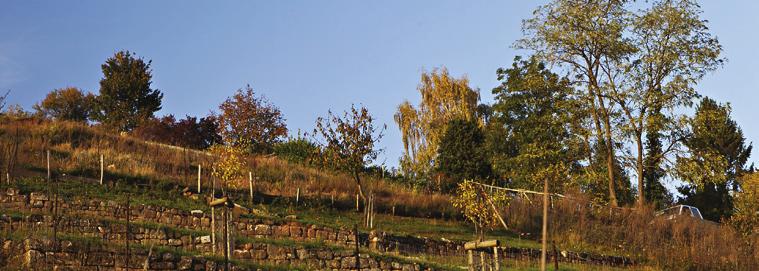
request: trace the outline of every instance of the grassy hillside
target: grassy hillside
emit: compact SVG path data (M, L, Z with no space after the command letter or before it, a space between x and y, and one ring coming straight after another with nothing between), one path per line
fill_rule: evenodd
M2 178L2 189L15 188L22 194L43 193L69 202L91 199L175 209L185 211L200 210L207 214L210 210L205 200L215 181L209 173L215 158L204 152L142 141L123 135L115 135L78 123L3 120L0 124L0 169L12 179ZM578 202L558 201L552 208L551 233L559 251L585 253L586 257L608 255L623 256L636 262L634 269L741 269L744 262L757 262L759 253L739 244L739 237L727 227L655 222L650 211L621 211L588 207ZM351 178L342 174L288 163L273 157L248 157L247 162L254 180L254 199L250 198L247 178L235 181L228 192L237 203L251 209L253 213L240 215L239 221L262 219L287 222L288 218L295 222L320 227L349 229L361 224L362 215L356 211L355 186ZM367 177L368 188L377 198L376 230L395 238L408 237L412 239L461 242L473 239L474 228L460 219L446 195L413 190L394 182ZM502 212L511 229L491 232L487 237L501 240L506 246L528 250L539 248L538 238L540 215L539 205L534 205L525 200L516 200ZM457 269L467 263L464 255L440 256L423 254L371 252L363 248L369 256L377 258L391 257L439 269ZM538 263L533 256L508 260L504 266L516 270L531 270ZM278 245L323 246L317 242L298 240L258 240L240 237L243 243L267 242ZM563 270L607 270L604 265L561 264ZM201 181L202 195L183 196L183 189L196 190L198 164L202 166ZM50 236L44 232L25 233L5 228L6 239L16 236ZM160 221L144 221L135 226L173 228ZM101 154L105 161L104 185L99 185ZM3 209L2 214L24 217L32 214ZM51 152L50 164L52 180L47 181L47 149ZM322 245L331 249L346 250L350 247ZM209 234L207 230L196 230L195 235ZM370 230L361 227L361 235L367 236ZM52 209L43 211L54 216ZM298 203L294 199L299 188ZM195 251L184 251L190 254L199 254Z

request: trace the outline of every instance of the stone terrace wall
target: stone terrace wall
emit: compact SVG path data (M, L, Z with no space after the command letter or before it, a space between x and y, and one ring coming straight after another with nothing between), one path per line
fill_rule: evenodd
M122 247L117 247L100 244L81 244L68 241L55 242L50 240L26 239L22 241L2 240L3 246L0 252L0 264L7 267L17 267L21 269L44 270L124 270L126 265L126 250ZM307 269L330 270L355 270L356 256L349 252L335 252L325 248L299 248L279 247L267 244L250 244L245 247L234 251L235 259L260 263L264 262L284 266L302 267ZM143 248L131 248L129 254L129 269L136 270L142 270L149 253L148 270L222 270L223 263L209 260L198 256L188 256L170 252L151 252ZM362 254L359 258L361 270L432 270L413 263L404 263L385 258L377 259L372 258L368 255ZM233 266L232 270L254 270L243 265Z
M244 218L240 217L232 222L234 231L244 236L254 238L280 239L284 238L302 241L320 241L341 246L354 247L356 240L353 230L327 227L293 221L287 221L258 218ZM381 232L374 232L370 234L360 234L359 239L362 244L383 252L397 252L407 255L421 254L439 256L464 256L463 242L438 240L429 238L406 236L398 236ZM206 231L211 232L211 222L210 215L205 213L193 214L189 211L155 206L135 205L130 207L131 221L160 223L170 227ZM67 202L59 199L58 208L65 214L72 216L76 214L120 220L125 220L126 207L111 201L77 199ZM14 189L9 189L0 194L0 209L34 212L50 212L54 202L44 194L34 192L27 195L20 194ZM611 265L609 266L625 266L635 264L630 259L623 257L566 252L566 256L560 257L559 261ZM505 248L509 257L536 258L535 250L518 248ZM193 242L182 241L182 246L186 246ZM370 240L375 241L371 246Z
M287 238L295 240L301 240L322 241L337 245L354 246L356 241L353 230L327 227L291 221L274 220L258 218L244 218L240 217L231 222L234 230L244 236L255 238ZM449 242L427 238L393 236L382 232L377 232L371 236L364 234L359 235L362 244L367 245L370 239L376 241L375 247L380 251L397 251L403 254L421 254L443 256L464 255L463 242ZM205 213L193 214L188 211L155 206L139 205L132 205L130 209L130 220L134 221L160 223L171 227L207 231L211 231L211 222L210 215ZM99 217L125 221L126 215L126 207L115 202L93 199L87 200L78 199L70 201L58 200L58 207L62 213L71 216L78 214L94 217ZM53 205L53 200L44 194L33 192L28 195L20 194L14 189L9 189L0 194L0 208L8 210L15 210L33 212L51 212Z

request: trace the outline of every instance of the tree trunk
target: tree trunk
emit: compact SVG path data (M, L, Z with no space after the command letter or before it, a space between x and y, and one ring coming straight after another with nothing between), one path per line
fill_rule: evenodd
M643 207L645 202L644 187L644 180L643 150L643 146L642 137L641 133L636 133L636 137L637 153L636 163L638 174L638 198L637 202L639 207Z
M356 182L358 190L359 195L363 202L366 203L366 198L364 193L363 190L359 173L356 170L354 173L354 178Z
M610 204L614 207L618 206L615 188L615 182L613 168L614 153L611 135L609 115L606 108L603 104L604 102L602 97L591 87L589 88L592 92L593 98L591 109L592 109L592 117L595 125L597 138L599 142L604 142L604 147L606 152L607 168L609 199ZM599 107L603 114L605 127L602 124L600 120ZM599 104L596 108L596 99L598 99ZM605 133L601 128L605 128Z
M603 104L603 98L599 96L599 101L601 104L601 108L603 111L604 117L606 153L607 159L607 173L609 180L609 199L611 207L617 207L618 205L615 189L614 162L614 154L612 133L610 125L610 117L607 109Z

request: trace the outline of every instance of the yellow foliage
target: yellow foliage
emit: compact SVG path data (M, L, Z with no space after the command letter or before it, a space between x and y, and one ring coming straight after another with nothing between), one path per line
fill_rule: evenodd
M422 175L427 174L434 166L434 159L437 154L438 146L449 121L456 119L471 120L476 118L476 109L480 98L478 92L469 87L468 77L455 78L449 74L446 68L434 69L430 73L422 72L421 81L417 89L421 93L422 100L417 109L407 101L399 105L394 118L401 132L404 146L404 154L401 160L401 168L406 174Z
M740 232L745 235L759 234L759 173L754 173L743 177L742 190L736 194L734 200L735 212L730 220L731 224Z
M213 173L214 176L220 179L227 185L231 181L242 177L245 167L245 162L246 150L248 147L248 142L244 140L240 140L237 144L215 145L210 148L210 152L219 159L216 163L216 169Z
M491 203L498 208L508 206L510 197L503 191L494 191L494 193L486 194L482 187L470 180L466 180L458 185L456 196L452 200L453 206L461 210L465 218L474 224L477 230L482 234L485 229L493 229L499 223L497 214ZM490 203L486 197L489 197Z

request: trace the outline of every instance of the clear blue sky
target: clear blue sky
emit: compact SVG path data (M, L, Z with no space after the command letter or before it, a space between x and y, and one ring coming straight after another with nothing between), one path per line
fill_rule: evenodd
M484 102L492 101L491 89L497 85L495 70L499 67L508 66L515 55L520 54L509 46L521 35L521 23L542 1L196 1L132 1L128 3L112 1L12 1L0 3L0 90L11 89L10 103L19 104L28 110L48 92L55 88L74 86L96 94L101 76L100 65L117 50L126 49L153 61L154 87L164 92L163 109L158 115L205 115L236 90L248 84L281 108L293 134L298 130L311 131L316 117L330 110L343 111L353 103L363 103L388 129L381 145L386 149L383 158L388 165L396 165L401 152L401 140L392 116L397 105L407 98L416 104L419 98L416 88L421 70L446 65L454 75L468 74L473 87L480 88ZM756 69L759 20L759 1L709 1L702 2L705 18L724 46L728 62L724 68L708 76L698 88L704 94L732 104L735 116L750 141L759 142L759 73Z

